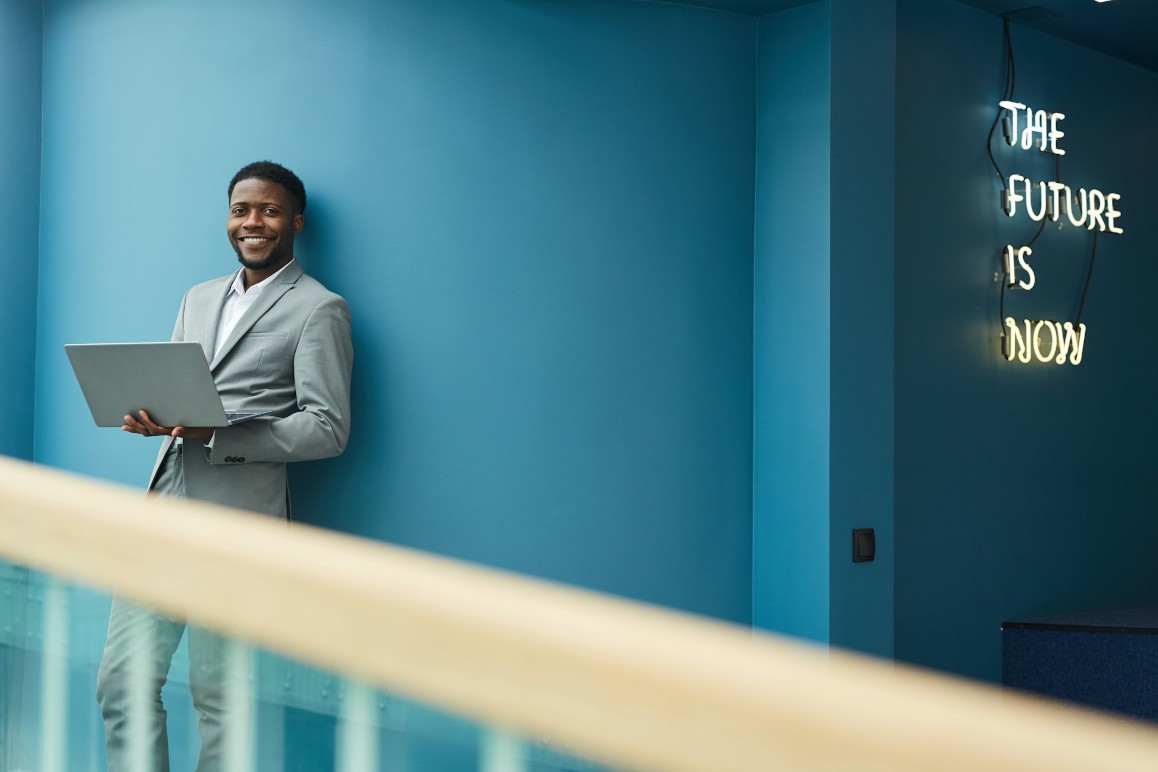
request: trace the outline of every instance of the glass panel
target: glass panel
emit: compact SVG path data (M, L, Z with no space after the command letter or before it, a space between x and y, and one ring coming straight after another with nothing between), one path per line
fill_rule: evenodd
M543 740L528 741L278 655L192 629L181 636L160 694L166 715L163 723L172 772L195 770L204 730L231 772L455 772L459 770L490 772L597 772L611 768L571 756L566 747ZM0 770L7 772L107 772L105 720L97 700L98 678L113 613L115 636L135 652L161 650L165 656L172 643L140 621L139 608L130 614L105 595L0 561ZM158 736L143 710L128 710L117 725L125 740L120 767L128 772L157 770L149 738ZM108 685L117 679L101 679L107 707L156 687L146 667L134 667L120 683L123 693ZM192 691L206 708L200 727ZM212 717L217 712L226 717L219 732ZM190 638L197 653L190 669ZM139 665L149 657L125 658Z

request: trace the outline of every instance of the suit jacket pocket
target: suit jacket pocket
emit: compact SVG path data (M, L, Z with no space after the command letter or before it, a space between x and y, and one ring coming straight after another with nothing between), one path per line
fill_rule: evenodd
M292 364L287 352L288 334L283 332L258 332L250 331L239 342L239 347L244 349L247 366L252 362L250 389L250 393L259 393L279 385L287 372L292 373Z

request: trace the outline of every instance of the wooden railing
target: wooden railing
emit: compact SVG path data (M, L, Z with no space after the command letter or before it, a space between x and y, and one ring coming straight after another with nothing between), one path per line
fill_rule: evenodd
M124 595L264 647L526 736L549 738L612 765L653 770L1088 770L1158 769L1158 730L890 663L822 649L720 623L333 533L200 504L165 500L8 459L0 459L0 556L13 562Z

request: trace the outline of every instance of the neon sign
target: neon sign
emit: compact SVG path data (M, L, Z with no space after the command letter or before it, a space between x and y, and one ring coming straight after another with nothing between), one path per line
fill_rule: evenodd
M1009 333L1008 361L1012 361L1016 357L1021 363L1028 363L1034 360L1044 363L1053 362L1061 366L1068 361L1073 365L1080 364L1083 354L1086 330L1086 324L1079 324L1077 328L1070 322L1060 323L1043 319L1035 323L1031 320L1024 320L1024 334L1013 317L1007 317L1004 321ZM1048 332L1050 344L1046 353L1042 354L1043 330Z
M1059 222L1064 214L1072 226L1092 231L1121 234L1125 231L1118 225L1120 194L1093 189L1080 188L1076 191L1059 181L1034 181L1020 174L1010 174L1001 196L1001 206L1006 215L1012 218L1022 209L1034 222ZM1078 365L1082 360L1087 327L1081 323L1026 319L1019 323L1012 317L1005 317L1003 333L1007 340L1006 359L1026 364L1033 362ZM1060 156L1065 154L1058 141L1066 135L1059 126L1066 116L1061 113L1051 113L1009 100L999 102L1007 131L1005 139L1009 146L1027 150L1035 149ZM1029 262L1033 252L1030 247L1009 245L1003 250L1008 287L1029 291L1037 285L1037 276Z

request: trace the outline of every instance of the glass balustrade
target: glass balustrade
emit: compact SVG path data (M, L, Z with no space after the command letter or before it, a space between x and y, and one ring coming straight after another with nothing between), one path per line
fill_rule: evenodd
M379 770L425 772L480 770L487 772L555 772L611 769L574 756L567 747L487 727L351 679L230 639L222 639L210 657L222 668L223 768L229 772L369 772ZM11 564L0 562L0 772L104 772L110 768L106 759L106 724L95 695L112 602L109 595ZM202 744L191 689L189 639L187 632L176 651L162 691L171 771L194 770ZM129 707L124 728L126 772L153 772L160 767L152 752L147 669L137 667L128 679ZM148 641L136 640L134 646L148 646Z

